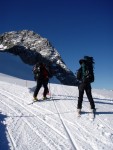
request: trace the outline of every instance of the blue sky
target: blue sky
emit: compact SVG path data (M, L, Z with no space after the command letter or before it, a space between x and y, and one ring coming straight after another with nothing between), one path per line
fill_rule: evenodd
M17 1L13 0L8 1L2 0L0 2L1 7L0 8L0 34L5 32L22 30L25 29L32 30L39 34L43 37L48 39L55 48L57 49L67 66L75 73L79 66L79 60L85 55L93 56L95 60L95 81L92 85L93 88L100 88L113 89L113 1L111 0L52 0L26 0L22 1L22 0Z

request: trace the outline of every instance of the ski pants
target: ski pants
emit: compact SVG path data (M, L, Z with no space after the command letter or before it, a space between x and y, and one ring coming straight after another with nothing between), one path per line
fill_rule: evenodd
M82 107L83 98L84 92L85 91L88 99L90 103L91 109L95 109L95 106L93 98L92 99L91 87L90 83L82 83L78 86L79 92L78 102L77 109L81 109Z
M37 84L36 88L34 92L34 97L37 97L39 91L42 86L44 87L43 97L44 96L45 98L48 92L49 92L48 87L48 81L50 80L47 79L45 80L37 80Z

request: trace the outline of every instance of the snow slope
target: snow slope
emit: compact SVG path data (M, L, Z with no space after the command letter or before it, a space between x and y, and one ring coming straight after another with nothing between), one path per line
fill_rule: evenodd
M52 98L51 99L34 103L32 105L32 97L35 86L34 82L31 87L19 85L11 83L12 78L10 78L10 83L4 81L0 81L0 150L113 150L113 91L94 89L92 90L95 103L97 110L96 117L94 120L90 120L90 113L89 103L87 99L86 95L84 95L83 109L82 110L83 112L80 118L77 117L76 108L77 103L78 91L77 87L60 85L56 84L49 84L50 93L51 94L47 96ZM39 98L42 98L43 88L42 87L39 93Z
M53 84L53 83L58 83L55 78L51 79L54 81L49 85L50 95L47 96L52 98L51 99L44 101L37 102L32 104L32 97L36 83L33 80L32 68L25 64L18 58L12 55L7 55L7 53L0 53L0 61L1 59L0 68L0 150L113 150L113 91L105 90L93 89L92 91L97 111L95 120L90 120L90 105L85 94L84 97L82 115L79 119L77 116L76 110L78 95L78 91L77 87L60 85L61 84ZM38 94L41 99L43 91L43 87Z

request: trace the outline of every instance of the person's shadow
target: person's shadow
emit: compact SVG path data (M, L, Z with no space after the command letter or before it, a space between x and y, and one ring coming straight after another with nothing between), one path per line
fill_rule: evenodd
M8 116L1 114L1 111L0 113L0 150L10 150L9 143L8 141L6 131L7 133L6 125L4 124L5 118Z

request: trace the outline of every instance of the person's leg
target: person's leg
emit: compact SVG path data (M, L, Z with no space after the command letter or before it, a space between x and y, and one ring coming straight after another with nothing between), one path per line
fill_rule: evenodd
M78 87L79 91L79 95L78 100L77 109L82 109L82 104L84 91L84 85L82 84L81 83Z
M44 92L43 93L43 97L47 97L46 96L49 91L48 86L48 80L44 80L46 81L43 81Z
M95 106L94 101L92 97L91 89L91 85L89 85L91 84L87 85L85 90L86 92L86 94L90 103L91 109L95 109Z
M42 85L42 82L41 81L37 81L37 85L35 91L34 90L34 95L32 96L37 97L39 91Z

